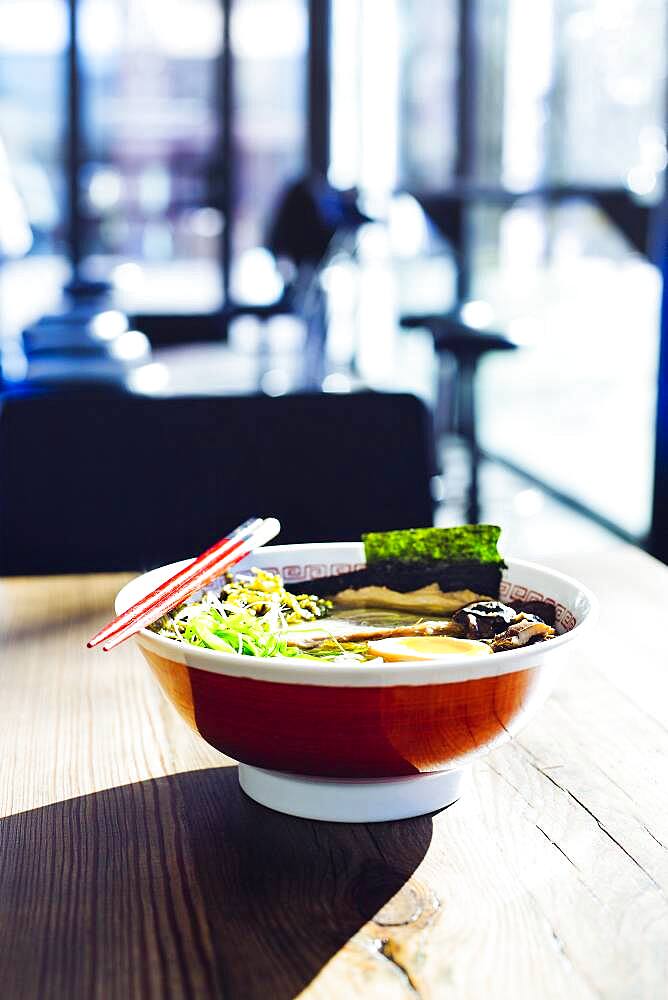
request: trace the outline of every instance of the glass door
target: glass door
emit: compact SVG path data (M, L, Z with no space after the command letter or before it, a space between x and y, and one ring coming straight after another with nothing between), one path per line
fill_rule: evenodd
M481 170L509 192L530 192L488 213L487 225L479 227L475 295L491 304L490 320L516 339L522 348L512 356L493 358L483 366L480 397L484 445L640 539L646 535L650 523L656 403L660 276L652 260L652 237L657 205L662 199L666 161L665 106L666 47L655 42L666 37L666 5L658 0L584 4L563 0L538 5L512 0L507 5L506 35L490 34L487 44L496 71L499 120L503 123L500 147L482 160ZM481 17L478 26L483 37L490 31L488 19ZM484 0L481 9L498 4Z

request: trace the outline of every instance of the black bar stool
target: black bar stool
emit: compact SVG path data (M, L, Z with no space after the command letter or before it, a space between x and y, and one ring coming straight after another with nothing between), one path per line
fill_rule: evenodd
M457 367L455 429L466 442L470 466L466 509L468 523L478 523L480 516L479 489L479 469L480 453L478 441L476 410L476 374L479 361L489 352L515 350L519 345L502 333L476 329L462 322L456 314L442 315L408 315L401 318L401 325L405 328L426 328L431 332L437 354L447 353L455 359Z

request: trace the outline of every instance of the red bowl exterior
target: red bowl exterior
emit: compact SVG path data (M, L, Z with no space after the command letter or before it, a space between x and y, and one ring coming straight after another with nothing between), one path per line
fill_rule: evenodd
M458 768L469 759L508 739L546 696L566 648L595 617L597 598L578 582L561 573L523 560L509 560L500 591L504 599L545 600L554 605L559 636L553 641L487 657L470 657L420 663L388 663L366 667L236 657L176 643L144 629L136 641L168 698L192 728L214 747L243 763L275 771L332 778L366 779L391 778ZM309 581L326 573L344 572L364 559L362 544L350 542L271 547L254 552L250 564L284 574L285 579ZM116 597L118 614L190 562L186 560L151 571L128 583Z
M544 668L543 664L496 676L438 684L367 687L338 687L270 682L226 675L180 664L142 646L142 652L168 698L191 727L212 746L239 761L264 768L298 774L357 779L401 776L461 766L466 759L503 741L520 726L529 704L535 700Z

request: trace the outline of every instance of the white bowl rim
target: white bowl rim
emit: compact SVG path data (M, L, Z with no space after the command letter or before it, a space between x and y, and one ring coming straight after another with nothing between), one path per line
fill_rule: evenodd
M282 657L258 658L230 654L178 642L143 628L135 637L139 644L174 662L184 663L193 668L224 675L269 682L334 687L367 687L441 684L517 672L538 665L543 659L581 636L597 617L598 600L590 590L574 578L545 566L527 560L507 558L508 571L517 569L538 572L575 590L577 602L584 605L575 627L549 641L485 657L451 656L438 660L373 663L348 666ZM358 543L315 543L275 546L262 550L280 553L321 549L327 545L359 544ZM116 613L128 606L127 595L148 572L131 579L118 593L115 601ZM193 560L187 559L147 571L153 573L165 571L165 579Z

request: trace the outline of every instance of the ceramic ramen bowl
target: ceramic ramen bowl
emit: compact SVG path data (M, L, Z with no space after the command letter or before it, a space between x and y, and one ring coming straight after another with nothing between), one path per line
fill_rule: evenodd
M143 629L135 639L165 695L185 721L211 745L239 762L240 785L251 798L274 809L304 818L365 822L404 818L437 810L458 799L471 760L508 740L520 728L549 692L556 673L591 619L596 599L574 579L538 565L516 560L510 561L501 586L501 599L547 600L555 605L558 637L518 650L481 657L448 657L438 661L348 665L232 655L176 642ZM286 582L303 581L307 592L309 579L357 567L364 560L361 542L276 546L260 550L235 569L239 571L255 566L281 572ZM117 595L115 612L120 613L190 561L154 569L130 582Z

